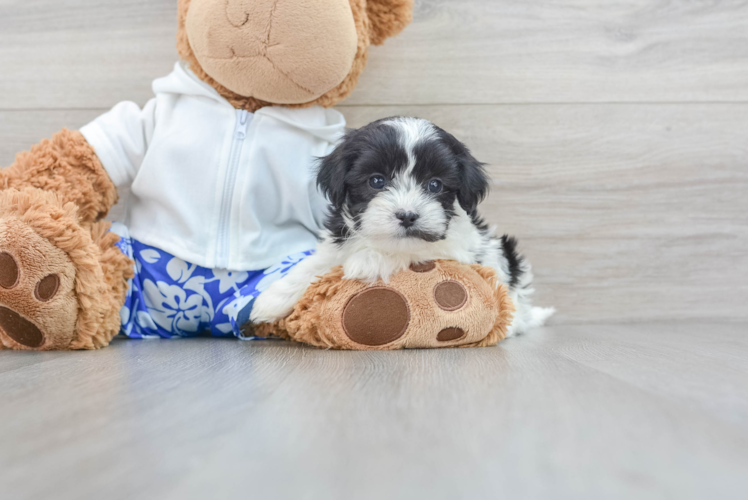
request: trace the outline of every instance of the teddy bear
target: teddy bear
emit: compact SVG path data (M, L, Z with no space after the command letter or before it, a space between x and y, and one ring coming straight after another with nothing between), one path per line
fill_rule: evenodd
M335 271L315 284L283 325L259 325L256 333L246 327L254 298L312 252L324 222L327 202L316 187L313 161L329 153L345 130L345 118L331 107L351 93L365 65L369 48L402 31L412 20L413 0L179 0L177 45L181 60L170 74L153 82L154 98L141 108L132 102L121 103L77 132L64 129L19 155L11 166L0 171L0 349L67 350L103 348L120 332L131 338L173 338L204 334L243 338L272 333L317 346L344 348L391 348L496 343L512 307L489 272L440 261L428 274L408 271L387 286L374 287L363 303L360 296L373 285L346 281ZM381 293L397 295L409 313L397 338L373 342L352 326L363 304ZM437 297L426 306L418 292L443 281L470 298L451 319L424 320L443 310ZM113 225L103 220L124 188L130 190L125 219ZM422 322L445 326L433 336L416 332ZM462 328L477 315L482 328ZM314 327L311 318L332 318ZM382 333L395 327L381 323Z

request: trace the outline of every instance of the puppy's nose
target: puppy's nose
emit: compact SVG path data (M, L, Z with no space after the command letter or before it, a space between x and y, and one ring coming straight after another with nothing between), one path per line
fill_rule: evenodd
M419 214L413 212L407 211L397 211L396 216L401 222L401 226L406 227L404 228L409 228L414 225L419 218Z

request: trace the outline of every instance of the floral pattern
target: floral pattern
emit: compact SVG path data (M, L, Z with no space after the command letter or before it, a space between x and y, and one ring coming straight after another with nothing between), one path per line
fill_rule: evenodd
M126 227L116 223L112 230L121 237L118 247L135 262L135 277L130 281L126 301L120 313L122 324L121 333L132 338L167 338L196 336L206 334L219 337L241 336L238 317L247 317L247 309L258 295L313 252L303 252L283 258L279 264L266 270L254 271L231 271L218 269L212 270L188 263L163 251L129 238Z

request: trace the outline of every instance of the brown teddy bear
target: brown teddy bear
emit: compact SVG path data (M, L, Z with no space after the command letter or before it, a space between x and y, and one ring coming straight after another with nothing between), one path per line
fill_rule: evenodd
M178 50L182 59L170 76L154 81L155 98L142 108L124 102L76 133L65 129L17 156L15 163L0 172L0 348L38 350L94 349L104 347L120 331L131 337L177 337L209 333L215 336L240 336L251 300L313 250L316 232L323 224L325 202L314 186L312 159L329 153L346 126L342 115L329 108L351 93L366 62L368 47L400 32L412 19L412 0L179 0ZM429 273L404 272L386 288L345 281L336 272L315 284L283 326L260 326L267 334L270 328L290 338L320 346L346 348L391 348L494 343L500 339L512 307L489 271L439 261ZM126 224L111 228L102 220L118 199L118 188L132 188ZM374 297L373 305L399 311L389 322L363 308ZM455 300L454 292L466 298L454 312L444 308L442 300ZM435 287L436 295L427 299L424 290Z

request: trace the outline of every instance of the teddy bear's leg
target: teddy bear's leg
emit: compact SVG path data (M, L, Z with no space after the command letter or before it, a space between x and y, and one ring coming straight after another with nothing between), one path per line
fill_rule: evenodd
M97 223L84 227L79 220L77 206L73 203L63 203L56 194L32 188L22 190L10 189L0 191L0 344L9 349L43 350L93 349L106 346L119 329L119 308L124 300L127 279L132 273L130 261L114 246L119 237L107 233L106 223Z
M79 132L63 130L25 152L18 154L13 165L0 171L0 341L6 348L44 350L95 348L105 346L117 330L113 327L125 272L123 265L112 252L112 236L107 236L98 222L117 201L116 189L97 157L93 149Z
M0 170L0 189L14 188L20 190L27 188L35 188L56 193L62 203L73 202L78 206L77 217L82 225L87 226L103 218L117 201L117 191L92 148L81 133L64 129L32 147L30 151L19 153L16 157L16 161L10 167Z

